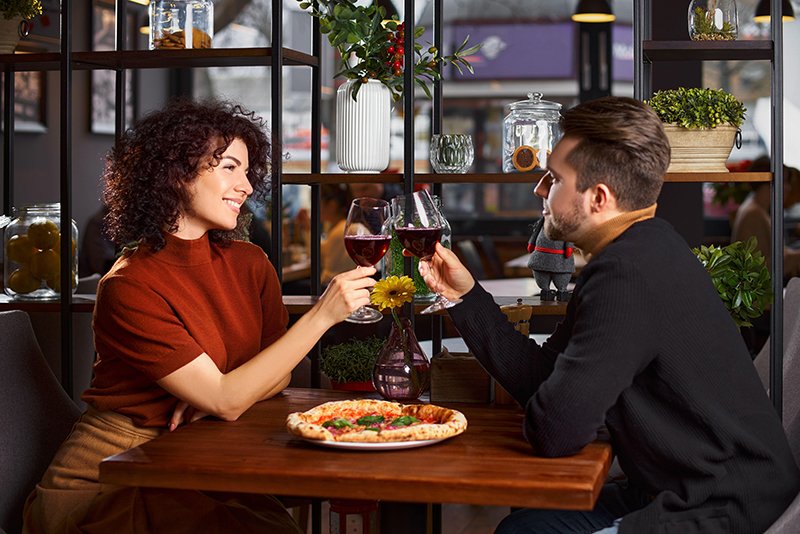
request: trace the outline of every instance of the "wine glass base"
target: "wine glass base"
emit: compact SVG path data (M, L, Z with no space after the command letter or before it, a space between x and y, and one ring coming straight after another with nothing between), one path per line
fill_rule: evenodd
M440 295L437 298L435 302L421 311L420 313L425 315L435 313L435 312L450 308L463 301L460 299L456 299L450 300Z
M379 322L383 319L383 314L372 308L363 306L345 318L345 321L358 324L371 324Z

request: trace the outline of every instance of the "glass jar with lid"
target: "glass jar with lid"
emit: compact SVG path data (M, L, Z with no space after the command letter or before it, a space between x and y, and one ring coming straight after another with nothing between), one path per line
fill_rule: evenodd
M510 111L503 120L503 172L507 173L539 171L547 166L547 158L562 135L561 126L561 104L541 99L543 94L536 92L528 93L528 99L509 104Z
M15 207L13 213L14 218L5 229L4 246L5 259L4 266L4 291L15 299L26 300L46 300L58 298L61 292L61 242L60 205L56 203ZM70 268L73 294L77 287L77 252L78 230L76 224L72 220L68 234L71 241L71 249Z
M150 26L149 49L170 49L211 48L214 28L213 4L211 0L152 0L149 6Z

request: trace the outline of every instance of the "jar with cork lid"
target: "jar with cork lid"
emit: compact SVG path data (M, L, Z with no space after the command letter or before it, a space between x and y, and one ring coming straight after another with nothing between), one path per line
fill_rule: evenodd
M561 104L542 99L542 93L532 92L528 94L528 99L512 103L508 106L510 111L503 120L503 173L534 172L546 168L548 157L561 136Z

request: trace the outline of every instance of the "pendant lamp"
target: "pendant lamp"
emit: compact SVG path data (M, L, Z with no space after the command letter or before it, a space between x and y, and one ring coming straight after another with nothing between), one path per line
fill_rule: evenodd
M607 0L580 0L571 19L576 22L601 23L613 22L616 18L612 11L610 6Z
M760 0L756 8L755 15L753 21L759 23L770 23L771 4L771 0ZM782 0L782 11L783 15L782 18L783 22L790 22L795 20L795 15L790 0Z

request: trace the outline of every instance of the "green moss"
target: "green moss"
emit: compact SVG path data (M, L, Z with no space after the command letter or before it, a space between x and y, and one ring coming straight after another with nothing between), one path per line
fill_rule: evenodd
M717 28L714 21L714 13L698 7L694 11L692 24L694 31L693 40L734 40L736 37L736 33L732 25L728 22L724 21L721 28Z
M374 336L363 339L354 338L347 342L335 345L330 345L323 348L320 369L331 380L339 382L362 382L371 380L374 364L386 340Z

